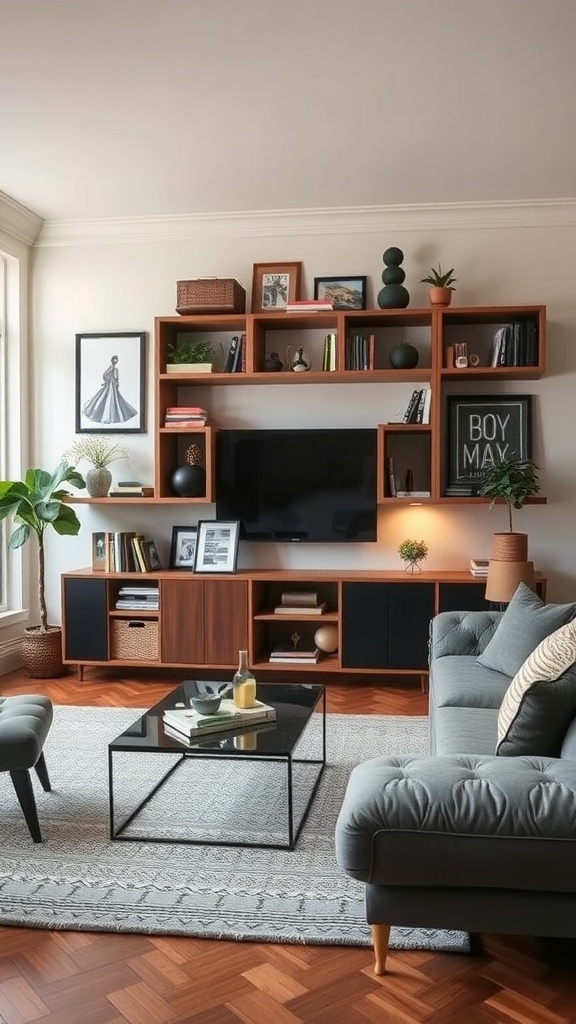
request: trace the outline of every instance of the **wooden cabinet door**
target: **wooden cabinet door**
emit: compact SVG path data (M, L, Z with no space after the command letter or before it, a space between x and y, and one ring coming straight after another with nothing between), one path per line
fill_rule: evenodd
M202 665L205 659L204 581L187 578L171 580L161 580L160 587L161 642L161 660L162 664L189 665Z
M239 650L248 648L248 582L244 580L213 580L204 582L205 640L205 663L237 667Z
M342 590L343 599L342 614L342 668L347 669L357 668L423 670L427 669L427 647L429 622L434 612L434 583L393 583L368 583L344 582Z
M84 662L108 660L108 624L106 582L104 577L95 579L76 577L68 577L63 580L63 617L64 657L66 661Z

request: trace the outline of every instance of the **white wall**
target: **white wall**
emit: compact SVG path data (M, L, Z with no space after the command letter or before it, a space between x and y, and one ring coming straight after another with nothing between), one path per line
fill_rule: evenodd
M314 212L198 221L108 222L107 226L86 224L67 237L65 227L44 230L33 254L32 447L39 465L51 469L74 437L75 333L146 330L149 334L148 433L125 437L131 460L113 464L114 479L132 477L153 481L152 345L154 316L174 313L177 279L204 276L238 277L249 293L253 262L303 260L305 297L312 295L314 276L368 274L368 305L376 305L384 249L393 244L402 247L412 306L427 305L426 286L418 282L433 262L455 267L458 280L455 305L546 304L548 308L548 374L540 381L510 384L511 391L535 394L534 451L548 505L527 507L517 514L515 526L530 534L530 556L549 579L549 600L560 601L576 597L576 546L574 542L576 401L576 306L573 277L576 264L576 219L573 205L539 204L425 208L391 213L383 210ZM430 546L427 568L465 568L471 555L488 556L492 531L507 528L503 509L438 507L393 509L381 513L378 544L306 546L241 544L239 567L261 566L398 568L397 544L406 536L424 537ZM238 413L247 423L270 417L277 423L370 425L388 420L412 391L375 385L325 386L228 389L222 417L227 422ZM199 508L110 506L105 515L101 507L77 506L83 526L77 539L50 537L47 551L49 619L60 622L59 572L89 564L91 531L135 529L154 535L162 558L167 559L172 525L195 522ZM201 514L208 518L215 511L208 505Z

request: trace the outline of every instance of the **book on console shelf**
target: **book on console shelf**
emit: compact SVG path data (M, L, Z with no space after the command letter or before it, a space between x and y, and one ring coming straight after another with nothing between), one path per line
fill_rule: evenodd
M298 664L314 664L318 662L320 657L320 651L317 647L309 649L300 649L296 648L291 644L283 644L276 647L270 652L269 659L269 663Z
M324 299L305 299L303 300L293 300L287 303L285 309L287 313L302 312L315 312L332 311L334 307L332 301Z
M315 606L307 605L277 605L274 609L274 614L297 615L322 615L327 606L327 602L321 602Z
M489 559L481 559L471 558L470 563L470 572L475 577L487 577L489 566Z
M241 728L275 720L276 716L276 709L258 700L253 708L238 709L231 698L223 698L218 711L207 715L200 714L193 709L177 708L165 710L163 714L164 723L173 729L189 737Z

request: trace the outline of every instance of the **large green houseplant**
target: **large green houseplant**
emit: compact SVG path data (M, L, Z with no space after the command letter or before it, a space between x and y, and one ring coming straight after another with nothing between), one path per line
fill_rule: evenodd
M9 547L14 550L23 546L34 533L38 543L38 599L40 615L40 625L27 627L21 651L25 667L31 676L44 678L61 675L63 671L61 644L61 627L48 624L45 589L45 532L50 526L60 535L77 535L81 526L75 511L63 500L72 493L61 485L68 483L79 489L85 488L84 479L75 468L62 461L53 473L33 468L28 469L22 481L0 481L0 521L11 518L16 528L9 538Z
M516 557L510 560L525 561L527 557L527 535L514 532L513 509L518 510L522 508L526 499L537 494L540 489L538 481L538 467L532 459L519 457L513 452L512 455L491 464L484 472L477 491L478 495L489 499L489 510L493 509L497 502L502 502L507 506L508 522L508 533L503 535L495 534L495 544L497 538L501 537L504 548L509 554L514 553Z

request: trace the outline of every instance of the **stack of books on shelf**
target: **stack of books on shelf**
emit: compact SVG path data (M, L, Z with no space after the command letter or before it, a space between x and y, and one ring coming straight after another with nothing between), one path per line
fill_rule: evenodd
M232 337L222 372L229 373L243 372L246 368L246 336L244 332L240 335L236 335Z
M488 366L534 366L538 364L538 347L537 326L535 322L531 320L511 323L496 330L490 352Z
M374 369L374 353L375 337L372 333L368 337L358 334L350 336L347 342L346 361L346 369L353 370L363 370L365 371Z
M217 711L206 715L200 714L193 709L177 708L165 710L163 714L164 727L170 736L172 730L179 736L192 737L206 734L243 728L276 720L276 709L258 700L253 708L238 709L231 698L223 698Z
M119 481L109 492L108 497L139 498L140 497L154 497L154 488L150 486L146 486L138 481Z
M160 569L161 565L154 541L130 531L124 532L96 532L92 534L92 570L96 572L152 572Z
M164 427L181 428L186 428L206 425L208 414L206 410L200 407L192 406L180 406L176 407L167 407L165 412Z
M310 591L286 591L281 593L280 604L274 608L274 614L295 615L321 615L326 608L327 604L325 601L321 601L318 593Z
M323 371L335 371L337 368L337 347L336 332L331 332L325 336L324 342L322 368Z
M156 611L159 607L159 587L146 587L135 585L127 585L120 588L115 605L115 609Z
M320 651L316 646L302 647L295 647L293 643L289 642L275 647L271 652L269 656L269 662L273 664L283 663L284 664L315 664L319 661L320 655Z
M286 304L286 312L289 313L303 312L307 313L314 312L323 312L333 310L333 301L325 299L306 299L304 300L295 300L291 301Z
M417 424L429 424L430 420L431 392L430 388L425 387L421 389L415 389L412 394L405 411L402 422L406 424L410 423Z
M471 558L470 563L470 571L473 576L477 577L486 578L488 574L489 563L489 559L483 559Z

